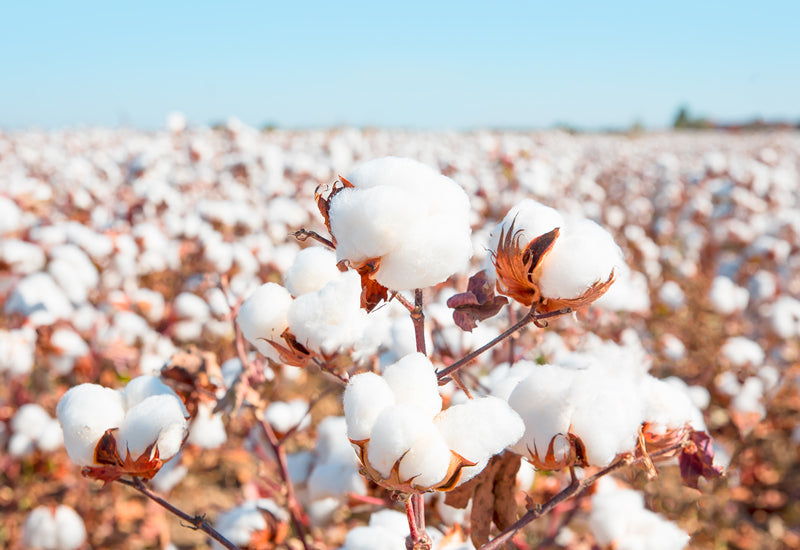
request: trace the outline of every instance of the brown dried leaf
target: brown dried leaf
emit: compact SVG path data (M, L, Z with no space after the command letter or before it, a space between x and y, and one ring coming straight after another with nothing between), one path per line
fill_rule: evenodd
M487 319L497 314L508 301L507 297L495 295L494 289L487 279L485 270L482 270L470 277L466 292L454 295L448 299L447 306L453 309L453 318L455 322L462 330L471 332L477 326L477 322Z
M517 473L520 467L521 459L519 455L512 453L506 453L499 456L499 463L495 477L495 484L493 488L494 502L494 510L493 519L495 523L500 530L504 530L515 522L517 518L517 509L515 497L516 481Z
M362 289L361 298L361 307L369 313L383 301L387 301L389 292L387 287L383 286L374 279L374 274L379 269L380 263L380 258L374 258L365 261L354 267L360 276ZM351 266L349 260L342 260L338 265L339 269L344 271Z
M331 232L330 220L329 215L331 202L334 196L344 189L355 187L345 178L339 175L339 180L329 186L326 184L318 186L315 191L315 199L318 209L323 217L324 223L331 237L331 241L335 246L336 242L335 236ZM330 190L326 197L325 195L324 194Z
M685 485L698 490L699 477L704 477L709 480L723 476L724 472L722 468L713 464L714 454L711 438L707 433L700 431L693 431L689 437L689 443L683 448L679 458L681 477Z
M215 353L200 350L193 346L187 350L179 352L173 355L168 364L161 370L161 377L178 395L184 403L192 419L196 416L199 402L216 403L216 393L220 386L216 382L222 382L223 378Z

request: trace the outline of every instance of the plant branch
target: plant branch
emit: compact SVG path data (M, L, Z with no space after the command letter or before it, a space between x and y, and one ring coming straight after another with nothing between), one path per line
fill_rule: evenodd
M415 300L414 307L411 311L411 318L414 325L414 329L416 341L416 346L417 352L427 355L426 350L424 325L423 300L423 293L422 289L415 289Z
M437 376L440 381L453 372L467 364L489 349L490 349L519 330L532 322L536 322L560 316L571 312L571 309L566 308L551 312L539 314L533 309L529 310L527 314L499 336L438 372Z
M209 524L206 520L204 515L199 515L191 516L176 507L161 497L152 492L138 477L133 477L132 481L124 479L117 479L119 483L129 486L189 524L194 530L201 530L229 550L239 550L239 547L231 542Z
M292 234L298 241L303 242L310 238L311 238L317 241L331 249L335 249L335 246L332 241L323 237L314 231L303 229L298 230L292 233Z
M647 461L644 455L636 457L632 454L627 454L620 457L611 464L592 475L580 481L572 475L570 485L543 504L536 504L525 513L522 517L491 541L481 547L480 550L499 550L504 543L508 541L521 529L528 524L551 511L562 502L583 492L600 478L626 466ZM650 459L667 455L683 447L686 441L682 440L674 445L649 454Z

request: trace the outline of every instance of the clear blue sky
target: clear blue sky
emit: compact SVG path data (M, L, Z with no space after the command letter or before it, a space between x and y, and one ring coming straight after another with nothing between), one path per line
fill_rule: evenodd
M235 116L254 126L270 123L292 127L319 127L343 124L422 128L547 127L563 122L589 128L625 126L637 120L651 127L669 126L679 105L688 104L692 113L726 121L754 117L800 119L800 1L717 2L695 1L570 2L472 1L323 2L159 1L48 2L7 0L0 4L0 129L88 125L161 127L169 111L182 110L191 122L207 124Z

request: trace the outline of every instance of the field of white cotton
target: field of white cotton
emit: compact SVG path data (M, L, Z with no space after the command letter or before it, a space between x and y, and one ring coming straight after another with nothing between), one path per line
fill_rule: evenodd
M261 131L233 121L216 129L175 124L154 133L120 128L0 133L0 548L171 548L183 550L227 547L200 526L206 523L239 548L406 548L406 537L442 550L479 548L506 532L513 548L800 548L800 132L729 133L712 131L621 134L480 131L459 133L341 129ZM156 503L155 493L188 515L180 520ZM540 513L548 515L511 533L512 522ZM585 491L554 498L578 485ZM469 356L498 337L497 345Z

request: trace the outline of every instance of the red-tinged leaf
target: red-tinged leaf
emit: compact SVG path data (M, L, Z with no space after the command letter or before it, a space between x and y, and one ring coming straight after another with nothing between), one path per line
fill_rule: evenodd
M714 454L711 438L707 433L699 431L693 431L689 437L688 443L684 446L679 457L680 470L683 483L687 486L698 490L699 478L714 479L723 476L724 472L722 468L713 464Z
M453 309L453 320L462 330L471 332L477 326L477 322L487 319L497 314L508 301L507 297L495 295L494 288L487 279L486 272L483 270L470 277L468 284L467 291L450 297L447 302L447 306Z

